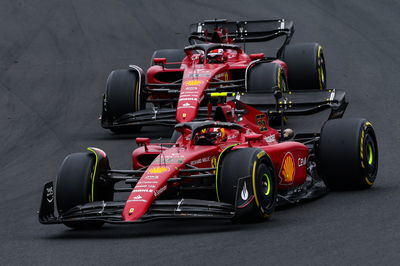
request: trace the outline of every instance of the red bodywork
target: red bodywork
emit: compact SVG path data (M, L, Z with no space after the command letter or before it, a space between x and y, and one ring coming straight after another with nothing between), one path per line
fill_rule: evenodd
M244 115L237 115L235 112L238 101L231 101L220 106L225 115L229 120L243 126L243 130L229 129L219 130L220 136L213 145L195 145L194 138L190 139L191 133L187 128L181 131L182 135L171 148L158 144L149 144L141 138L138 143L145 144L132 152L132 158L133 170L147 166L144 162L149 161L149 158L155 158L148 167L129 196L122 214L125 221L135 221L145 214L154 200L164 192L174 186L179 185L167 181L172 178L176 177L181 169L187 169L186 163L201 168L217 167L219 156L225 148L235 145L232 149L237 149L249 147L255 147L263 150L271 157L279 184L279 189L290 189L304 183L307 175L306 167L309 154L309 149L301 143L292 141L279 142L280 135L278 131L268 126L268 117L253 107L240 103L240 109L246 111Z
M203 102L205 95L205 90L216 86L209 83L216 80L223 81L237 80L245 78L246 69L251 66L253 61L263 59L265 59L265 55L262 53L248 55L240 48L238 49L224 49L224 53L222 62L216 63L210 63L203 51L199 53L194 53L193 50L186 50L186 56L183 60L179 69L171 69L167 68L168 64L175 64L178 62L168 62L164 59L154 58L155 65L151 67L147 70L147 82L150 84L161 84L172 83L179 80L182 84L180 90L178 101L176 105L176 121L179 123L193 121L196 117L200 106L207 104ZM164 99L172 97L169 94L152 92L148 99ZM282 61L277 59L270 62L281 65L287 78L288 66ZM231 43L229 40L223 43Z

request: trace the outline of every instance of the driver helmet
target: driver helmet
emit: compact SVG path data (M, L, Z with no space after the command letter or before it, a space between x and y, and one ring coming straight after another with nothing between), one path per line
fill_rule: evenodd
M199 134L198 133L197 143L195 144L202 145L211 145L215 144L217 140L223 141L226 140L226 136L224 128L208 128L201 130Z
M219 63L223 62L224 56L224 50L222 49L214 49L210 51L209 51L207 55L207 59L208 59L210 63Z

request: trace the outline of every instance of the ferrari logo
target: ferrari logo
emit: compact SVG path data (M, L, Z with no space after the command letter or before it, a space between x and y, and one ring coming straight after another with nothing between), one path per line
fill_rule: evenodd
M190 81L186 81L185 84L188 86L196 86L202 84L202 81L200 80L188 80Z
M286 153L283 160L282 159L282 164L281 168L279 172L279 175L281 179L281 184L285 185L292 184L294 179L295 173L295 168L294 159L292 154L288 152L289 153Z
M149 168L149 173L161 173L166 172L170 170L168 167L154 167L150 169Z

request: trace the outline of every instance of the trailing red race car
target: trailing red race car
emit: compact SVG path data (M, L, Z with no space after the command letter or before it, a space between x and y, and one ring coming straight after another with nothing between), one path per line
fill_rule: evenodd
M277 204L286 204L319 197L323 195L330 189L362 189L371 187L375 180L378 167L378 148L375 134L371 123L364 119L329 119L323 126L320 133L294 135L291 130L277 130L269 127L268 115L234 98L215 107L222 121L187 122L177 124L174 129L181 134L175 143L159 144L150 144L149 138L137 138L136 142L141 146L132 152L132 170L112 170L105 152L96 148L88 148L87 152L70 154L62 163L56 182L45 183L39 214L39 221L44 224L61 223L74 228L100 227L104 222L125 224L143 222L160 219L207 218L226 218L235 221L262 220L269 217ZM331 117L337 117L342 114L346 105L343 97L324 104L332 109ZM275 92L277 104L283 106L276 111L284 115L285 107L290 105L281 93ZM114 200L114 193L130 192L129 196L121 201ZM58 217L54 212L56 202Z
M326 76L324 56L322 48L318 43L309 43L289 44L294 32L293 22L280 19L278 20L243 21L210 20L191 25L189 40L191 45L181 49L167 49L155 51L151 60L151 65L146 74L140 67L132 65L126 70L115 70L108 76L106 91L103 98L103 107L101 119L101 126L114 132L138 132L142 126L151 125L173 125L180 123L207 119L208 113L207 105L212 101L208 93L212 92L217 93L235 91L245 92L249 99L257 99L260 95L273 93L277 88L282 91L293 90L308 90L317 91L326 89ZM267 57L262 53L246 54L245 49L237 44L241 43L260 42L272 40L281 36L284 42L275 55ZM265 112L274 108L274 100L257 107ZM302 97L302 101L308 102L310 99Z

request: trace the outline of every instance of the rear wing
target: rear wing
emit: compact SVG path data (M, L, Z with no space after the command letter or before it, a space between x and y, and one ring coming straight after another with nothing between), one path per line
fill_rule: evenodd
M273 94L245 94L235 98L240 100L239 101L252 106L266 113L270 116L281 116L283 111L285 116L294 116L311 115L325 110L330 109L329 119L341 118L346 110L348 103L345 98L345 92L342 90L330 89L332 90L312 91L314 90L304 91L290 91L282 93L282 97L277 104Z
M281 36L286 36L285 40L278 52L278 56L284 46L288 45L294 33L294 28L293 21L286 21L285 19L267 20L241 21L228 21L225 19L216 19L214 20L206 20L202 22L196 23L190 25L190 32L189 41L192 45L194 40L198 40L206 42L231 42L235 43L258 42L263 42L275 39ZM220 40L215 37L213 33L220 30L223 30L223 35L226 40Z

